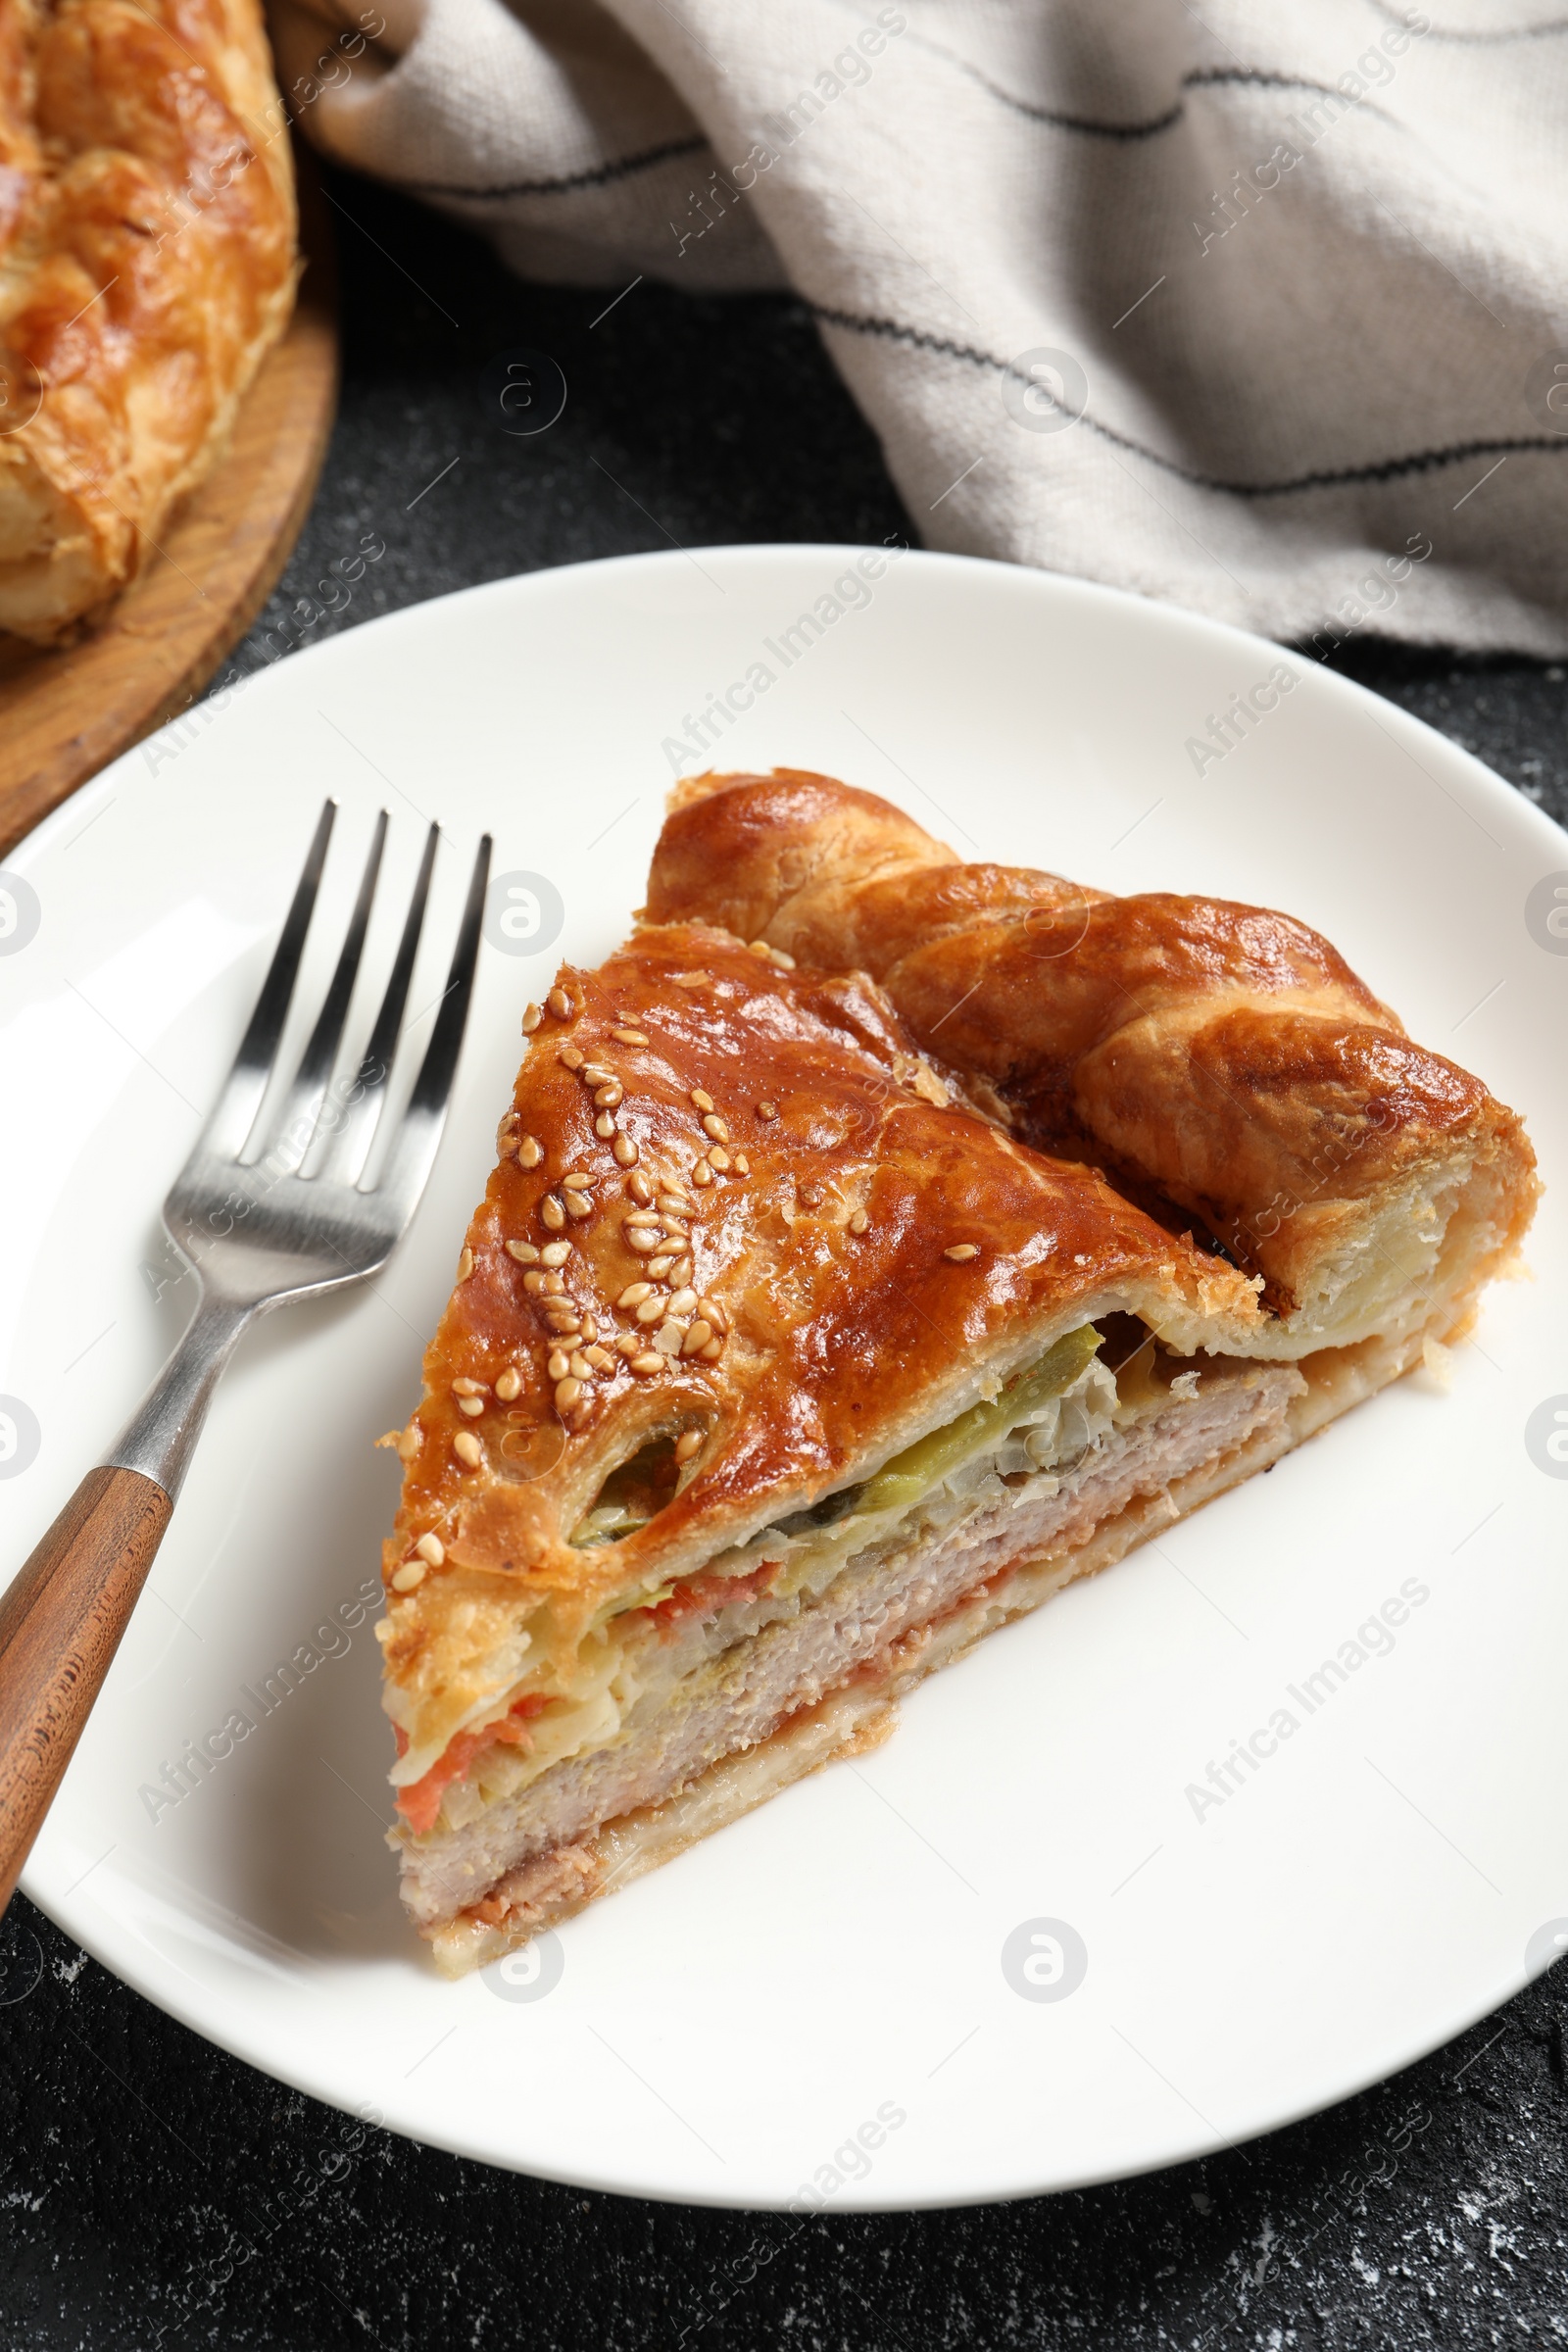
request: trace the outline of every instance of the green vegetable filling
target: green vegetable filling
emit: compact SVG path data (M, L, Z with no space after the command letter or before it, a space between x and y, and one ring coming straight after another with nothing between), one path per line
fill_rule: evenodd
M963 1460L983 1447L997 1445L1034 1409L1070 1390L1094 1357L1102 1338L1092 1323L1062 1337L1036 1365L1013 1378L994 1400L978 1403L944 1427L924 1436L890 1460L859 1492L856 1507L863 1513L910 1506Z
M981 1402L901 1451L868 1480L840 1491L777 1522L776 1532L795 1536L827 1528L848 1516L909 1508L966 1458L997 1446L1034 1410L1073 1388L1102 1346L1102 1334L1090 1323L1064 1336L1033 1366L1012 1378L994 1400ZM594 1506L576 1528L570 1541L577 1548L616 1543L646 1526L676 1491L681 1479L673 1454L674 1438L666 1433L649 1444L606 1481ZM621 1600L614 1613L646 1605L674 1589L666 1586L656 1594Z

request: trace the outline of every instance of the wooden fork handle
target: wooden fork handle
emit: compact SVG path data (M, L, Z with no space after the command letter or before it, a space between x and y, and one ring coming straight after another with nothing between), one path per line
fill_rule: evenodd
M172 1505L163 1488L137 1470L101 1466L90 1471L0 1599L0 1910L4 1910L102 1685L168 1525Z

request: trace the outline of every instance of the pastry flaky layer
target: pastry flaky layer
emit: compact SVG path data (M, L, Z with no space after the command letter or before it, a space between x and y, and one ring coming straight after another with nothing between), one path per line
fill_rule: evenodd
M152 552L170 513L225 446L240 398L290 316L296 273L294 197L286 120L274 87L257 0L4 0L0 8L0 628L45 644L66 635L128 581Z
M575 1901L605 1880L583 1843L695 1787L723 1760L768 1743L837 1690L891 1688L932 1627L1044 1552L1068 1554L1149 1494L1234 1457L1305 1394L1294 1370L1242 1365L1260 1325L1256 1283L1154 1222L1085 1166L1046 1159L956 1099L956 1081L914 1052L874 984L789 968L789 957L702 927L648 927L598 971L563 970L546 1005L525 1014L528 1045L483 1203L469 1226L450 1304L425 1358L423 1398L397 1442L406 1481L386 1558L385 1704L398 1733L397 1787L410 1906L454 1966L560 1912L535 1900L537 1874L554 1869ZM520 1867L535 1891L497 1892Z
M678 786L652 866L648 913L653 920L706 919L827 968L864 970L880 982L918 1045L939 1038L943 1056L1015 1132L1045 1150L1088 1158L1157 1214L1199 1220L1238 1264L1264 1277L1264 1314L1253 1345L1263 1354L1293 1354L1418 1330L1444 1339L1464 1323L1480 1288L1514 1256L1538 1199L1534 1154L1519 1118L1465 1070L1416 1045L1327 941L1292 916L1232 903L1164 893L1119 897L1033 869L965 862L886 801L820 775L779 769L767 775L704 775Z

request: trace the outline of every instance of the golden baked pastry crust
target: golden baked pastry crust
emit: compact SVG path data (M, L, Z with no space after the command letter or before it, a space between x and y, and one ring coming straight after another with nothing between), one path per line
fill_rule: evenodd
M1463 1068L1417 1046L1325 940L1291 916L1231 903L1163 893L1120 898L1031 869L964 862L890 804L822 776L780 769L766 776L701 776L677 788L649 878L651 920L709 919L828 969L864 969L881 983L918 1045L932 1042L1040 1149L1092 1158L1131 1197L1200 1219L1240 1264L1264 1276L1274 1328L1267 1349L1351 1343L1388 1326L1396 1304L1454 1329L1479 1290L1516 1251L1538 1196L1533 1153L1519 1118ZM1401 1256L1406 1233L1426 1233L1420 1250Z
M296 274L294 199L288 138L254 0L7 0L0 7L0 627L44 644L66 635L129 581L154 549L172 511L224 447L239 401L290 314Z
M976 1377L1004 1381L1062 1334L1106 1311L1131 1310L1184 1350L1245 1348L1259 1323L1254 1285L1157 1225L1086 1167L1048 1161L962 1107L907 1043L871 983L792 970L711 929L647 928L597 971L564 969L524 1060L485 1199L469 1227L453 1297L424 1360L424 1395L400 1447L408 1466L394 1535L385 1547L387 1705L408 1745L402 1781L428 1769L456 1733L504 1705L520 1673L553 1659L564 1683L608 1600L694 1575L719 1550L862 1475L972 1398ZM575 1549L568 1540L609 1475L646 1441L672 1431L700 1433L693 1476L647 1525L620 1541ZM670 1301L699 1349L636 1368L662 1325L616 1303L636 1284ZM694 1205L683 1236L654 1254L630 1240L671 1181ZM548 1367L553 1348L599 1348L579 1391ZM588 1177L584 1213L569 1213L566 1174ZM414 1565L428 1536L441 1555L426 1571ZM570 1245L556 1268L526 1253ZM550 1326L574 1318L594 1333L555 1334Z

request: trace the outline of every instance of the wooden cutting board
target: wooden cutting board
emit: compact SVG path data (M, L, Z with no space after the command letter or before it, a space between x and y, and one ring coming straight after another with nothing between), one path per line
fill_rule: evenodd
M175 515L147 568L81 643L43 652L0 634L0 856L89 776L189 704L250 625L275 584L302 528L319 474L335 409L338 368L331 237L314 173L299 149L301 232L307 266L291 326L261 370L238 415L229 455Z

